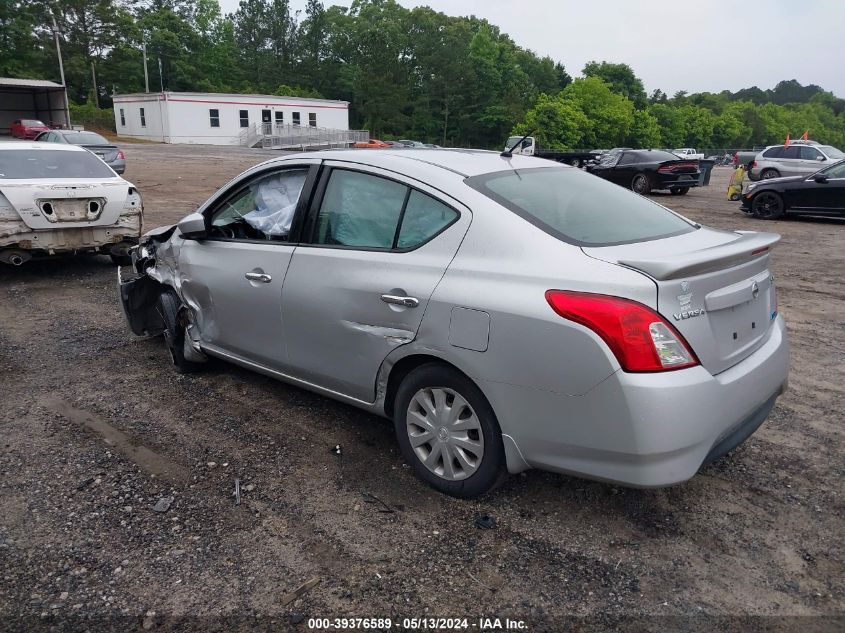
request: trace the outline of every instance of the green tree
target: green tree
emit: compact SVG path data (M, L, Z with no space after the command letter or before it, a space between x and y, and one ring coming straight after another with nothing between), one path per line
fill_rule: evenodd
M590 123L589 128L582 139L585 147L592 148L621 146L628 136L633 122L634 105L629 99L611 91L609 86L602 80L595 76L575 80L561 92L562 98L570 103L586 115Z
M646 109L642 110L635 110L633 113L633 118L629 134L626 140L626 145L636 148L653 148L661 146L661 128L657 118Z
M586 139L589 133L590 122L586 114L571 101L564 99L561 95L553 96L541 94L536 103L526 114L523 121L516 125L510 135L522 136L531 133L542 147L565 150L580 148L588 145Z
M622 63L612 63L604 61L600 63L592 61L586 64L582 72L585 77L596 77L604 81L612 91L622 95L633 101L636 107L641 108L645 106L647 102L646 93L642 82L635 74L633 70L629 65Z

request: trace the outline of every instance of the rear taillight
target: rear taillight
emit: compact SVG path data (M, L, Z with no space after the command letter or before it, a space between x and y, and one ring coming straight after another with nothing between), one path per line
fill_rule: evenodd
M122 160L125 159L125 156L122 150L118 150L117 153L117 158Z
M557 290L548 290L544 296L554 311L561 316L591 329L607 344L624 370L628 372L655 372L681 369L699 364L698 360L683 338L672 325L657 313L641 303L617 297L598 294Z
M752 160L751 163L751 167L752 169L758 166L756 160Z

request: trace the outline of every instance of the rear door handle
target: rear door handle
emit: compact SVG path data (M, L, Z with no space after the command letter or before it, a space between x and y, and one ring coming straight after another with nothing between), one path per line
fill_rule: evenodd
M245 274L245 278L250 281L255 281L263 283L271 283L272 279L271 275L265 273L247 272Z
M410 308L414 308L419 306L419 301L416 297L401 296L386 294L381 295L381 300L386 303L398 305Z

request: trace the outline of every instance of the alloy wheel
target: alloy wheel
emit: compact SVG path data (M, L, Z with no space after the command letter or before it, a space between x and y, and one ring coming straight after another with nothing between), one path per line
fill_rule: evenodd
M754 199L753 210L758 217L766 219L771 219L779 217L782 212L783 203L778 195L768 192L762 192Z
M632 190L637 193L641 195L647 193L648 185L648 181L646 176L642 174L637 174L634 178L632 182Z
M484 439L480 420L471 406L460 394L449 388L432 387L419 389L411 399L406 416L406 428L411 447L418 459L431 472L447 481L456 481L466 479L475 473L481 464L484 456Z

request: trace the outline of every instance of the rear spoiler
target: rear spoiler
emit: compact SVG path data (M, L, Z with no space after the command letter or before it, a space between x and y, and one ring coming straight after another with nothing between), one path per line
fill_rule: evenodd
M644 258L619 260L619 264L645 273L658 280L667 280L696 275L722 269L751 260L766 253L782 239L779 234L766 232L734 231L739 234L739 238L729 243L690 252L686 255L674 255L663 258Z

